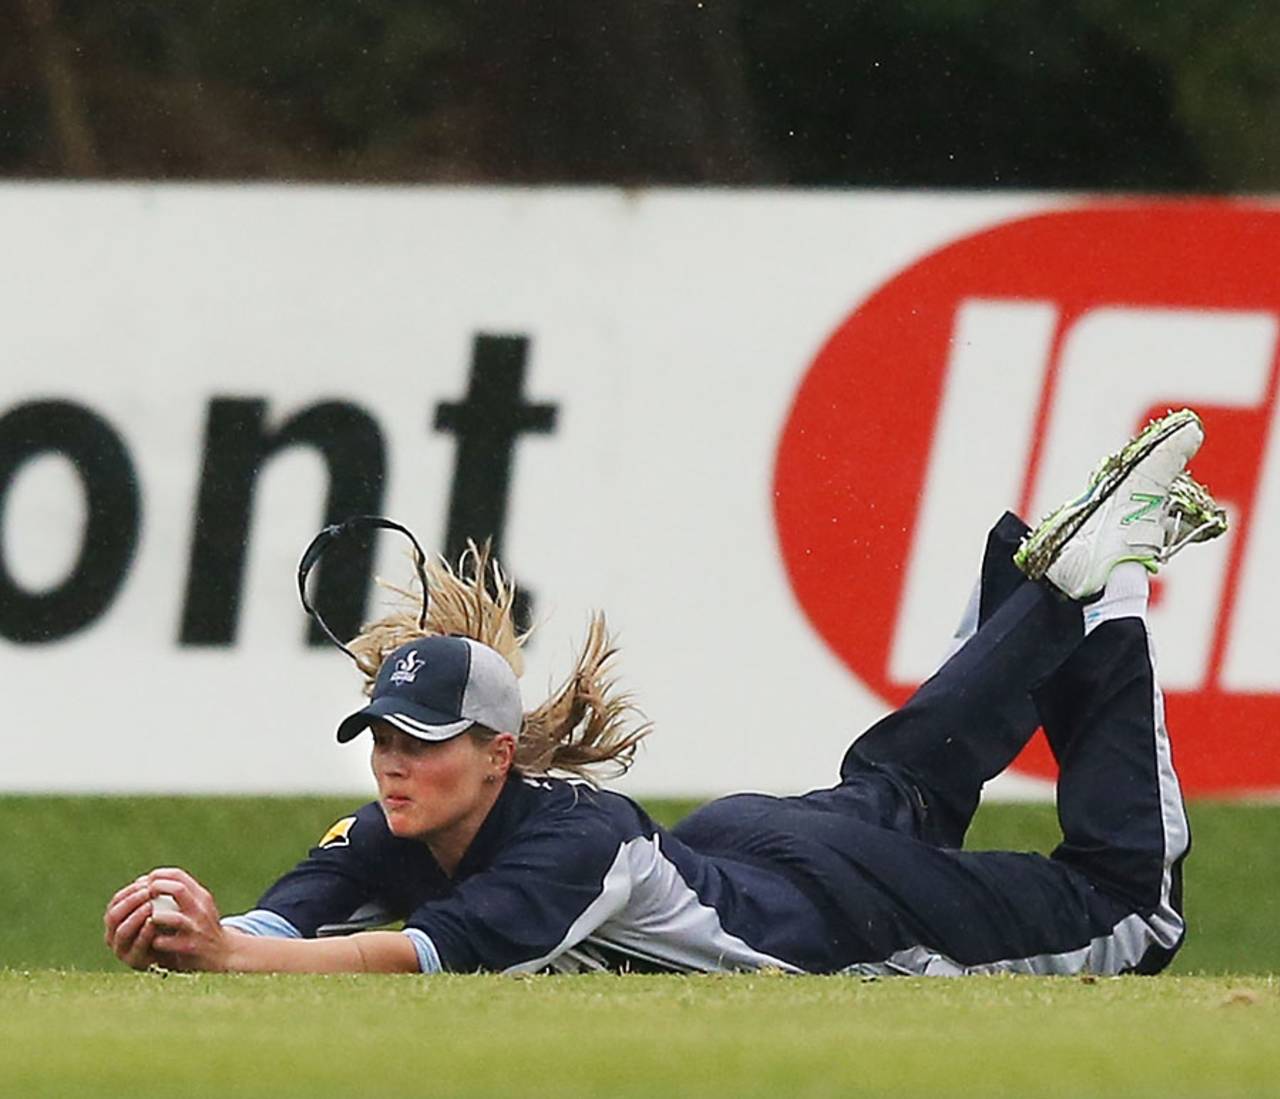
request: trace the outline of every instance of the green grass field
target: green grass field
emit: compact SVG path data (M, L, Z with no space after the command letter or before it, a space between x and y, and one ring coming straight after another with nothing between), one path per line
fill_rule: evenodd
M100 943L102 904L119 884L152 865L185 864L214 890L226 912L242 909L352 804L349 799L6 797L0 808L0 1096L268 1096L278 1099L363 1095L771 1095L1194 1096L1280 1095L1280 806L1197 803L1190 806L1196 845L1186 871L1189 941L1170 974L1154 979L969 978L961 981L753 975L705 977L295 977L135 974L121 970ZM970 846L1048 850L1057 832L1048 806L990 805L980 811ZM689 804L655 803L649 808L670 824Z
M724 977L300 977L18 973L0 975L0 1092L16 1097L128 1096L132 1099L260 1096L280 1099L367 1096L770 1096L851 1095L1029 1097L1214 1097L1275 1095L1280 1074L1280 984L1273 979L1187 978L1080 980L1017 978L863 980L740 975Z

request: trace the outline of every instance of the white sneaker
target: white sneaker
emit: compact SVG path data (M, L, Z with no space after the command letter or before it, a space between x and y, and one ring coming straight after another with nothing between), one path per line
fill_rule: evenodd
M1053 512L1026 536L1014 556L1014 563L1031 579L1045 578L1070 598L1082 600L1101 591L1116 564L1135 560L1154 573L1165 556L1171 522L1171 487L1203 441L1203 427L1195 411L1184 409L1152 422L1120 451L1104 460L1094 473L1084 494Z

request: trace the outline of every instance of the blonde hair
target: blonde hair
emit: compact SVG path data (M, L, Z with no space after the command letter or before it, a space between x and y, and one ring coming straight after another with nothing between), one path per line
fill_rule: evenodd
M649 723L634 724L630 716L638 713L629 694L619 691L610 666L617 654L602 612L592 613L586 638L571 675L540 705L524 715L513 766L526 773L566 773L594 780L597 769L619 775L631 767L638 744L650 731ZM523 647L531 632L518 630L514 620L516 588L492 557L489 543L480 548L470 541L455 570L443 557L427 562L428 594L425 621L421 625L423 593L386 586L406 599L409 605L369 624L348 644L365 679L364 691L369 694L384 659L401 645L425 636L448 635L467 637L491 647L506 659L518 677L524 670Z

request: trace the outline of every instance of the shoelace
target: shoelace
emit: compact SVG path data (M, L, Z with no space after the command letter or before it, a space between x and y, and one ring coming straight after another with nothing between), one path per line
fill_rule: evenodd
M1188 545L1199 540L1199 536L1217 525L1214 520L1210 519L1191 529L1189 533L1177 538L1173 542L1159 550L1155 555L1157 560L1162 563L1166 562Z
M1172 524L1173 541L1157 553L1157 559L1162 563L1169 560L1189 544L1219 536L1227 529L1226 512L1215 503L1206 488L1184 473L1177 479L1170 495L1172 504L1168 518ZM1196 523L1179 537L1178 532L1185 523ZM1196 515L1201 517L1197 524Z

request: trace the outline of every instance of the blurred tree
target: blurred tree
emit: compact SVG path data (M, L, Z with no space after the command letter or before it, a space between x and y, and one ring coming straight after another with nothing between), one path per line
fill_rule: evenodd
M185 0L65 0L61 17L25 26L26 54L38 57L46 51L41 36L64 39L78 62L67 75L85 88L83 136L102 147L101 163L30 154L19 167L42 174L416 179L745 181L761 177L735 0L703 6L679 0L637 5L627 0L529 5L516 0L273 0L223 0L215 5ZM46 117L58 117L57 82L46 80L40 100ZM54 0L22 0L47 9ZM55 132L44 133L45 144L58 144Z
M531 4L519 0L492 1L475 7L463 67L453 85L472 123L465 146L484 177L529 182L556 178L574 181L753 182L771 178L770 164L758 139L737 0L650 0L596 0L590 5L568 0Z
M94 174L97 163L67 42L58 21L55 0L24 0L0 12L0 165L37 159L45 170L73 175Z
M1164 69L1073 6L1053 0L920 0L896 6L844 0L803 0L783 11L766 0L754 0L748 12L747 35L756 64L756 95L791 182L817 184L856 183L896 186L1163 188L1196 186L1203 182L1194 146L1171 117L1171 95ZM803 14L810 32L798 37L786 28Z
M45 112L45 98L40 90L34 69L35 65L32 30L24 10L16 5L0 6L0 173L12 173L27 170L45 174L54 167L41 162L37 151L48 128Z
M511 0L17 0L0 8L0 174L34 175L625 183L772 183L904 186L1262 189L1280 186L1280 7L1251 0L1194 0L1138 6L1129 0L905 0L896 4L858 0L619 0L522 2Z
M96 175L98 165L93 139L88 127L78 74L70 56L71 48L58 21L56 0L21 0L29 26L34 64L45 94L49 120L59 154L59 165L67 175Z
M92 85L95 129L111 135L106 174L159 176L326 177L363 174L359 159L411 116L425 113L417 88L424 85L436 52L438 4L368 0L362 3L228 0L213 4L182 0L162 4L150 0L63 0L86 58L87 80Z
M1183 0L1176 4L1133 5L1122 0L1084 0L1083 7L1098 24L1109 26L1170 73L1171 115L1193 140L1205 169L1206 184L1214 190L1259 190L1280 188L1280 7L1251 0Z

